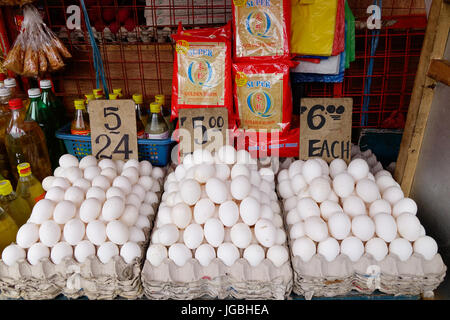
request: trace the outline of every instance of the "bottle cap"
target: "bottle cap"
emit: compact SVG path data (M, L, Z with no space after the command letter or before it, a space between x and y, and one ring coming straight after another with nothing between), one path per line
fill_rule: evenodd
M15 110L19 109L23 107L23 103L21 99L20 98L16 98L9 101L9 109L14 110Z
M135 103L138 104L142 104L143 102L143 95L141 94L134 94L132 97Z
M52 85L50 80L46 79L45 80L41 80L40 83L40 88L43 89L47 89L52 88Z
M95 98L93 94L87 94L85 96L86 98L86 102L88 102L94 99Z
M118 98L118 94L112 93L113 94L109 94L109 100L117 100Z
M13 190L12 186L9 180L3 180L1 181L0 182L0 195L1 195L5 196L11 194Z
M160 113L161 109L161 105L160 104L156 102L152 102L150 105L150 109L151 113Z
M11 95L11 90L9 88L3 87L4 88L0 88L0 97L6 97Z
M155 102L160 103L162 105L164 104L165 100L165 96L161 94L157 94L159 95L155 95Z
M16 80L13 78L8 78L4 80L4 86L7 88L12 88L16 87Z
M103 90L101 89L94 89L93 92L94 97L98 97L103 96Z
M29 163L25 162L26 163L22 163L17 166L17 169L20 177L25 177L31 175L31 168Z
M28 94L29 98L36 98L41 96L41 92L39 88L32 88L28 90Z
M113 93L118 95L119 99L120 98L122 97L122 89L120 88L115 88L117 89L113 89Z
M81 110L85 109L85 107L84 100L78 99L79 100L74 100L74 105L76 110Z

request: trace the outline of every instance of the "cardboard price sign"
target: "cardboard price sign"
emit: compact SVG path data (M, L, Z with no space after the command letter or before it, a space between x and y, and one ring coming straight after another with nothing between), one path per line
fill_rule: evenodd
M300 146L299 156L302 160L314 157L319 157L329 162L336 158L343 158L348 164L351 156L351 139L352 117L352 110L353 102L352 98L305 98L301 100L300 123Z
M98 159L119 159L123 160L138 159L137 135L135 109L135 103L131 100L94 100L89 102L89 114L91 130L91 136L92 154Z
M228 112L226 107L215 107L213 108L195 108L179 109L179 116L180 157L190 153L197 149L206 149L212 152L217 150L221 147L226 144L228 123Z

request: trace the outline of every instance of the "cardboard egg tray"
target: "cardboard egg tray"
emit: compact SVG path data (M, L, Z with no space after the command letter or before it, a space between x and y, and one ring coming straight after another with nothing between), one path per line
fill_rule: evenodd
M314 296L331 297L349 294L353 289L365 294L372 294L375 290L392 295L418 295L434 291L444 279L447 269L439 253L431 260L425 260L420 254L413 254L407 261L401 261L397 256L390 254L381 261L377 262L370 254L364 254L358 261L352 262L346 255L340 254L334 261L328 262L321 254L316 254L308 262L304 262L297 256L291 258L294 274L293 292L310 299Z
M216 258L206 267L201 266L197 260L192 259L180 268L172 261L167 258L158 267L154 267L146 259L141 275L145 296L150 299L211 299L215 298L222 299L230 298L243 299L274 299L281 300L286 298L291 293L293 281L291 264L289 260L280 267L275 267L270 260L265 259L256 267L250 266L246 260L242 258L238 259L231 267L226 266L222 261Z
M128 265L121 256L116 256L104 265L96 255L90 256L84 263L80 263L72 258L67 258L57 265L47 258L42 260L37 264L33 266L25 259L10 267L0 260L0 298L25 299L35 300L46 299L52 299L61 294L73 299L86 296L90 299L113 299L119 296L128 299L135 299L141 297L143 292L140 275L145 258L155 215L148 215L150 227L142 229L145 235L145 241L138 243L143 254ZM152 205L156 214L159 201ZM161 191L157 196L161 199Z

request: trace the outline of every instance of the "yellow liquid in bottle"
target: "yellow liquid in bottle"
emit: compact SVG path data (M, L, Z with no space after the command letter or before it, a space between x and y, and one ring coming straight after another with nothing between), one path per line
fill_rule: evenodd
M15 199L11 200L13 197L10 196L2 197L2 206L8 208L8 212L15 222L18 227L19 227L26 223L29 218L31 214L31 210L30 206L26 200L19 196L15 197Z
M14 220L0 207L0 254L3 252L4 248L16 240L16 235L18 231L18 227Z
M42 187L41 183L37 179L30 175L30 176L20 178L17 187L16 194L27 201L30 208L32 209L39 200L43 199L45 195L45 191Z

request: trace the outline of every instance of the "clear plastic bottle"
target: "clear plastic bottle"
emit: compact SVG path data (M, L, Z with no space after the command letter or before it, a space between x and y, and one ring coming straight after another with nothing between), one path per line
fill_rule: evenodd
M16 224L19 228L26 223L29 218L31 214L31 209L27 201L23 198L15 193L13 189L9 180L2 180L0 183L0 203L3 208L6 208L9 214L14 220Z
M5 248L16 240L16 235L18 231L18 227L14 220L2 206L0 206L0 254L2 253Z
M8 105L10 98L10 89L2 87L4 88L0 88L0 174L6 179L11 179L14 177L9 173L10 168L5 144L5 139L6 129L8 125L11 116L11 112L9 109Z
M74 102L75 110L75 114L71 124L71 134L76 135L90 135L90 128L89 117L87 113L85 111L85 107L84 100L75 100Z
M143 100L143 96L140 94L134 94L133 96L133 100L135 103L136 122L138 139L145 139L146 135L145 134L145 128L147 121L147 116L144 115Z
M154 102L150 104L150 113L148 121L145 130L147 139L167 139L169 136L169 132L168 127L161 113L161 104Z
M88 106L90 101L95 100L95 98L93 94L86 94L85 97L85 103L86 108L85 110L87 114L88 112Z
M93 89L93 94L95 99L98 100L104 99L104 93L102 89L96 88L98 89Z
M170 120L171 112L170 108L166 106L165 101L165 97L163 94L159 94L155 96L155 102L159 103L161 106L161 111L162 115L166 122L169 129L169 136L173 130L173 125L171 121Z
M4 80L4 86L10 90L11 94L11 99L17 98L17 91L16 86L17 88L17 83L15 79L13 78L8 78Z
M19 175L19 179L16 190L16 194L21 197L27 201L31 209L32 209L39 200L43 199L45 195L45 191L42 186L40 182L34 177L31 171L30 163L22 163L17 166L18 171Z
M113 89L113 94L117 94L118 99L123 99L123 95L122 90L121 88L115 88L117 89Z
M109 100L117 100L119 99L118 94L114 93L110 93L112 94L109 94Z

